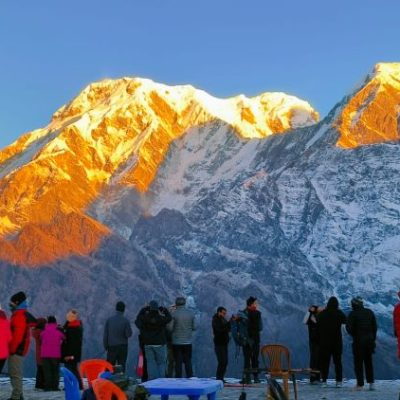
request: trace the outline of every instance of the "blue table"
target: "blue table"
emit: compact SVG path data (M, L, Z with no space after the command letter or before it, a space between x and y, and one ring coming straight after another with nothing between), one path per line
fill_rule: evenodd
M199 400L201 395L207 395L208 400L215 400L217 391L223 388L223 381L205 378L192 378L188 379L184 378L159 378L152 380L140 384L143 386L149 391L151 395L161 395L161 400L168 400L169 395L186 395L192 400Z

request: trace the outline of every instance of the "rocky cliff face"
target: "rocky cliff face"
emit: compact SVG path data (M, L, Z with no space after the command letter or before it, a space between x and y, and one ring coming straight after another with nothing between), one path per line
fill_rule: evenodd
M222 101L189 87L172 88L142 80L108 81L90 86L68 105L58 111L47 128L33 132L0 153L0 216L3 220L0 245L2 302L14 290L26 289L30 294L34 311L39 314L62 313L71 305L80 309L86 324L87 356L98 355L101 350L102 325L117 299L125 299L132 319L143 303L154 298L169 305L177 295L185 295L196 312L200 325L196 338L195 357L198 374L213 374L210 318L216 307L223 304L232 312L242 307L248 295L258 296L265 323L262 341L286 343L294 354L294 365L307 366L307 336L301 320L310 303L324 304L330 295L338 296L344 309L352 297L360 294L378 315L380 331L376 357L378 377L394 377L395 347L391 334L391 310L400 282L399 173L400 147L397 141L398 96L400 92L397 79L400 68L397 64L379 64L361 87L342 100L323 121L317 123L317 114L306 102L281 94L266 94L249 100L242 96ZM352 375L350 343L345 339L347 374ZM240 367L231 362L232 371Z

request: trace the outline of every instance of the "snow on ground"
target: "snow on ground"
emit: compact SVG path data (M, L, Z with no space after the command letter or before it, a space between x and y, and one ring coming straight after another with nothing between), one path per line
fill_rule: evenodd
M311 385L305 380L298 381L298 400L383 400L398 399L400 388L400 380L390 381L376 381L376 390L370 391L366 389L362 391L354 391L353 388L355 384L354 380L345 381L342 388L336 388L334 381L329 381L329 388L323 388L319 385ZM65 391L53 392L34 391L34 378L28 378L24 380L24 398L27 400L63 400L65 397ZM244 389L247 400L257 400L266 399L266 386L265 382L255 387L248 387ZM226 387L217 395L217 399L222 400L238 400L243 388L239 385L234 387ZM0 378L0 400L5 400L9 398L10 394L10 386L8 378ZM186 396L170 396L170 400L186 400ZM230 383L237 384L238 379L227 379ZM293 389L290 385L290 398L294 399ZM151 399L159 399L159 396L152 396Z

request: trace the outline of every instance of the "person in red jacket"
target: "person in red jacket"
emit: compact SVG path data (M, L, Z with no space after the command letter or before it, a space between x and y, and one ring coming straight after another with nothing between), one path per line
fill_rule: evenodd
M398 347L397 354L399 359L400 357L400 302L398 302L395 307L393 313L393 320L394 330L394 334L397 338ZM397 294L400 300L400 290Z
M8 368L12 389L11 400L23 400L23 360L29 349L30 341L30 328L36 324L36 320L27 310L27 299L25 293L21 291L13 295L10 299L9 305L12 312L10 323L11 327L12 337L9 347L9 351L10 355L8 361Z
M0 309L0 374L9 355L9 344L11 340L11 333L10 324L4 311Z

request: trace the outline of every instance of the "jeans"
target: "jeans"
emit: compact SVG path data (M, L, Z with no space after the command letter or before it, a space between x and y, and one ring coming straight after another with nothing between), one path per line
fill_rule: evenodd
M165 378L167 353L166 352L166 345L145 345L145 352L147 360L148 377L149 381L150 379Z
M191 365L192 351L192 344L178 345L173 344L173 348L175 364L175 378L182 378L182 362L185 366L186 377L189 378L193 376L192 363Z
M171 378L173 378L175 375L175 364L173 352L172 344L167 344L167 362L166 373L166 377Z

